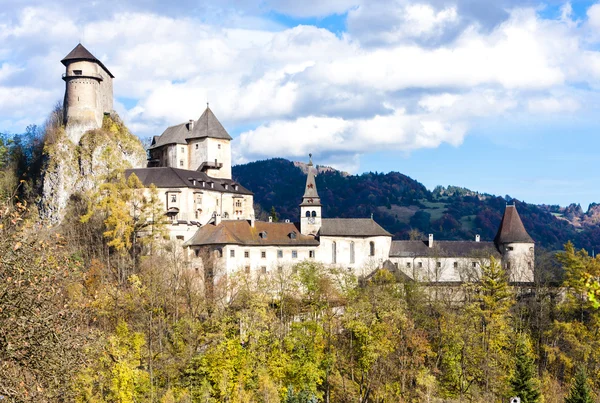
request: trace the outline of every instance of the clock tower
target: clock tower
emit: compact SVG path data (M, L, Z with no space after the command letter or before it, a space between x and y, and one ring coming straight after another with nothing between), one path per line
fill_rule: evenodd
M309 235L316 236L321 226L321 222L322 218L321 213L322 207L316 186L315 178L316 174L316 170L312 162L312 154L309 154L309 159L307 177L305 190L300 208L300 230L303 235Z

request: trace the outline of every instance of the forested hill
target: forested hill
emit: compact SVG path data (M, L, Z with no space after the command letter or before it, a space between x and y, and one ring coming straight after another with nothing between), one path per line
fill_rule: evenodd
M319 195L322 200L324 217L368 217L372 214L377 221L397 239L408 239L410 230L416 229L425 234L432 232L437 239L458 240L471 240L479 233L483 240L492 240L499 225L507 200L502 197L479 193L458 187L438 187L431 191L417 181L398 172L382 173L365 173L361 175L350 175L334 170L324 170L316 178ZM306 177L302 169L290 161L279 158L249 163L233 167L233 178L253 192L255 203L262 211L256 213L264 215L274 207L280 219L298 220L299 214L299 205L303 193ZM584 226L576 226L563 215L557 206L540 206L521 202L511 198L510 203L515 202L525 227L540 246L549 249L561 249L569 239L577 246L591 251L600 247L600 224L592 222Z

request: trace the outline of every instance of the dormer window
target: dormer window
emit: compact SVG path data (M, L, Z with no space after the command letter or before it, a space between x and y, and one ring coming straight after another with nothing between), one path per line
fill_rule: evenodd
M267 232L265 231L263 231L259 233L259 237L262 239L266 239L267 237Z
M214 182L211 182L210 185L211 188L214 188Z
M292 231L294 232L290 232L289 235L290 239L296 239L297 235L296 232Z
M239 185L235 184L234 186L234 190L237 191L238 191L239 187Z
M223 185L225 190L228 190L228 184L225 184Z

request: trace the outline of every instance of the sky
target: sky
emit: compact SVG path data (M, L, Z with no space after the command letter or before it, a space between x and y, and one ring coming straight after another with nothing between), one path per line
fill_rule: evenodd
M463 0L215 0L166 2L159 0L108 0L83 2L72 0L0 0L0 132L21 133L28 124L41 124L64 93L62 58L80 41L114 73L115 108L133 133L143 138L161 134L166 127L200 117L207 103L234 139L232 144L234 163L277 157L306 161L310 152L316 164L329 165L351 173L399 171L430 187L454 185L540 204L581 204L585 211L589 203L600 202L598 188L600 181L600 3L595 1Z

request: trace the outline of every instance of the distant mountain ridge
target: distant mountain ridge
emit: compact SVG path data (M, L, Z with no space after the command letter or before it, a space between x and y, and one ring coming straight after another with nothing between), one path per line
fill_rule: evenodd
M559 249L569 241L590 251L598 248L600 244L600 205L593 204L586 213L575 205L565 207L529 204L517 200L481 193L457 186L436 187L432 192L419 182L398 172L381 173L371 172L353 175L327 167L321 167L316 178L317 188L323 204L323 217L373 217L397 239L408 239L411 230L419 230L424 234L433 233L436 238L450 240L471 240L479 233L483 240L493 240L507 202L515 203L526 229L540 247L553 250ZM254 192L255 204L259 206L258 212L264 215L274 207L280 218L296 221L299 216L299 205L304 188L306 165L280 158L253 162L233 167L233 178Z

